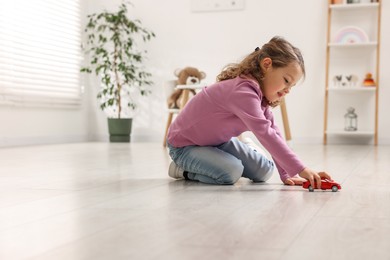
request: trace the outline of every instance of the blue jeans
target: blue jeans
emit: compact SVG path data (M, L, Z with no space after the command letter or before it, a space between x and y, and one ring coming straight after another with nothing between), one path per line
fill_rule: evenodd
M173 146L168 143L169 152L170 156L175 163L187 173L188 179L210 184L234 184L240 177L244 177L256 182L265 182L270 178L274 169L274 163L260 153L256 151L236 138L233 138L229 141L217 146L187 146L179 148Z

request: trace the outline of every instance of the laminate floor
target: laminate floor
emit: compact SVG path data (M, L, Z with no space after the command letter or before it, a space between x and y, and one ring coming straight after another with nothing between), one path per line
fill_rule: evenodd
M308 166L318 170L325 169L343 186L341 192L317 191L311 193L301 187L282 186L277 173L265 184L256 184L242 178L233 186L217 186L170 179L166 174L170 160L165 149L158 143L111 144L107 143L79 143L71 144L6 148L0 149L0 259L76 259L260 259L390 259L390 146L349 146L295 145L294 150Z

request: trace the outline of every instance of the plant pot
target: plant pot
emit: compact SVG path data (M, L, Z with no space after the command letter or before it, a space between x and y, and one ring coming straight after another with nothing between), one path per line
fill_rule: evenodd
M108 118L108 126L110 137L110 142L130 142L130 138L132 122L132 118L119 119L115 118Z

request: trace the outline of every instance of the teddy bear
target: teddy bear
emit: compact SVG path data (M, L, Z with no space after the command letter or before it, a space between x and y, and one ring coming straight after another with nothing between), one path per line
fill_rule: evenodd
M182 69L176 69L174 73L178 78L176 83L178 83L175 85L194 85L199 84L201 80L205 78L206 76L205 72L201 71L196 68L192 67L186 67ZM183 90L181 89L176 89L169 97L167 101L169 109L170 108L179 108L180 106L179 107L180 102L179 101L182 97ZM196 93L195 90L190 90L193 95L197 94Z

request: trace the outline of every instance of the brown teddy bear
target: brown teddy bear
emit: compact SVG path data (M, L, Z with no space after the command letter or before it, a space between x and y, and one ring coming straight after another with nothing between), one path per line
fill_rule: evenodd
M192 67L186 67L183 69L177 69L174 74L178 77L177 84L178 85L195 85L201 83L199 82L207 76L204 72L200 71L196 68ZM179 108L179 100L181 99L183 91L182 89L176 89L170 96L167 101L169 109L170 108ZM191 92L194 96L196 94L195 90L191 90Z

